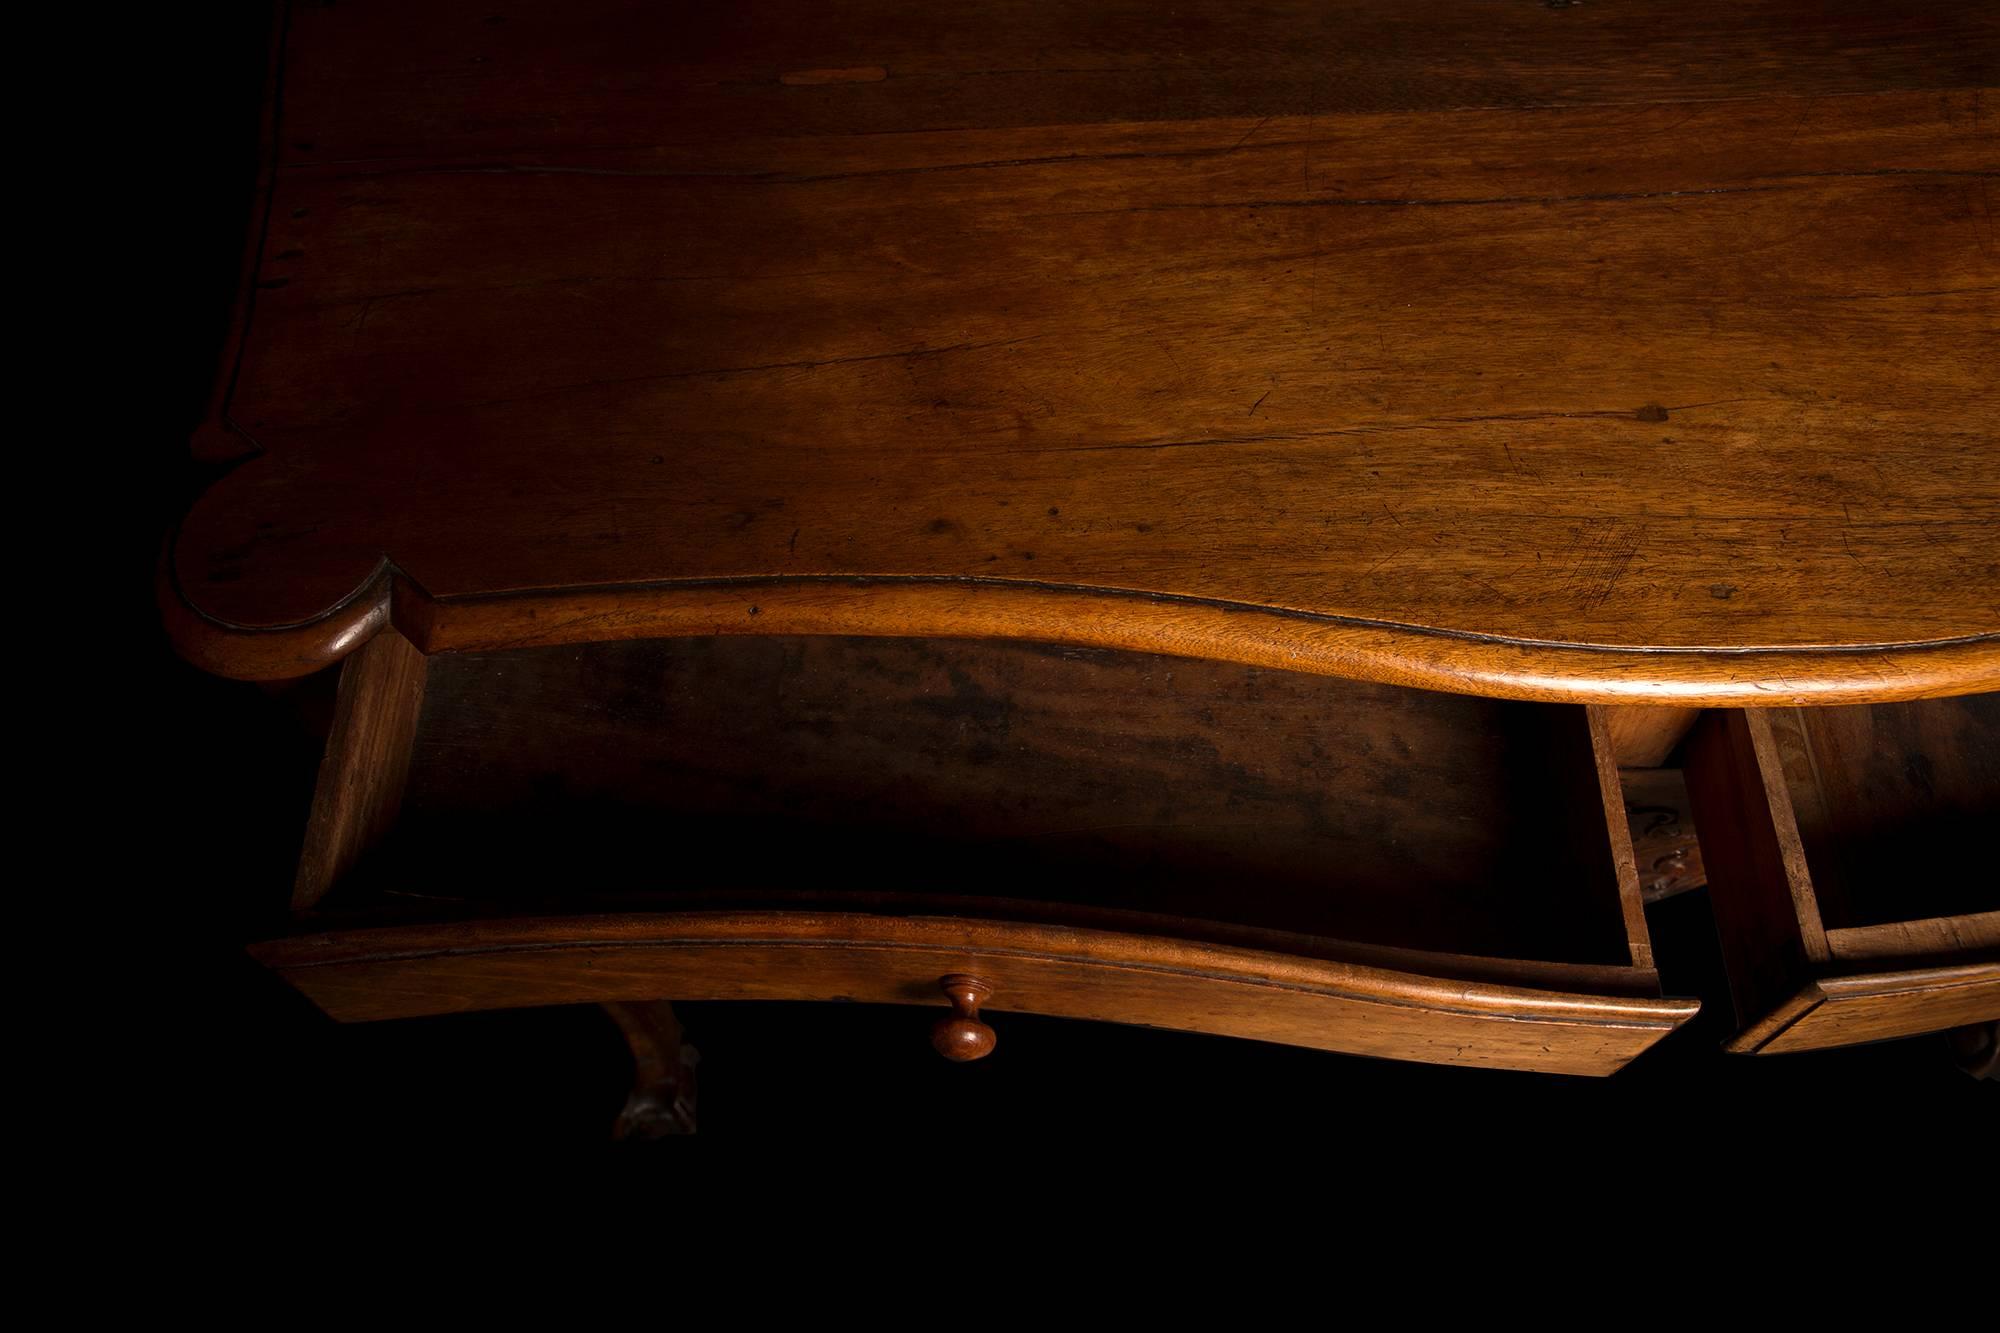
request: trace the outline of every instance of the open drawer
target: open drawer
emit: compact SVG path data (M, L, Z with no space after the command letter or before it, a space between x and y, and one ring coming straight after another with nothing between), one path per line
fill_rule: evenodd
M969 974L990 988L985 1007L1153 1025L1400 1058L1588 1073L1612 1072L1694 1013L1695 1002L1660 997L1604 718L1581 706L1493 701L1205 661L1019 643L822 637L733 637L635 641L423 658L389 632L349 662L294 898L295 930L257 953L337 1019L372 1019L492 1007L647 999L842 999L942 1004L941 977Z
M1710 712L1688 738L1685 773L1741 1029L1731 1049L1767 1053L1845 1045L2000 1019L2000 874L1994 871L1993 839L2000 826L2000 694L1855 707Z

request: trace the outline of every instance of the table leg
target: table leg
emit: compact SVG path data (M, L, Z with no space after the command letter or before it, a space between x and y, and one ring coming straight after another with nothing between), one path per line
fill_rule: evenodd
M634 1056L635 1084L613 1128L616 1140L654 1139L695 1133L696 1050L684 1041L681 1026L668 1001L607 1003L602 1006L623 1032Z

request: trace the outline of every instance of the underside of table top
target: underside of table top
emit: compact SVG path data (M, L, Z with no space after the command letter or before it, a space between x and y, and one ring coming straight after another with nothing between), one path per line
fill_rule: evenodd
M1086 3L637 5L299 7L281 24L258 238L203 455L231 465L193 506L162 563L162 601L181 650L210 669L245 677L297 675L333 660L391 621L428 652L672 633L995 634L1164 651L1507 696L1700 703L1827 702L2000 689L2000 10L1962 4L1335 2L1256 6Z

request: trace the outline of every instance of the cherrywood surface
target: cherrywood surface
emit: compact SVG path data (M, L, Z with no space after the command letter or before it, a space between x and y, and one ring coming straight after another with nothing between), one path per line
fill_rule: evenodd
M1716 710L1704 714L1688 740L1684 775L1700 838L1711 900L1738 1021L1747 1026L1791 1005L1812 969L1830 956L1789 799L1764 714L1745 710Z
M1951 955L2000 950L2000 909L1949 916L1884 922L1868 926L1833 928L1826 931L1830 957L1845 960L1890 959L1921 955Z
M1775 1053L1873 1040L2000 1018L2000 882L1985 868L1993 829L2000 826L2000 696L1825 709L1710 713L1689 742L1687 772L1720 934L1743 1030L1732 1049Z
M315 788L291 902L294 911L308 910L328 893L395 824L408 775L410 754L424 695L428 660L398 634L389 631L370 640L343 666L331 730Z
M1814 983L1777 1017L1747 1030L1730 1045L1736 1051L1772 1054L1891 1039L2000 1019L2000 961L1980 964L1822 979Z
M638 641L434 657L398 826L319 910L333 920L416 914L623 910L719 898L741 904L810 891L825 905L858 895L900 894L907 900L1010 900L1033 910L1124 911L1197 923L1242 926L1390 948L1602 967L1651 968L1618 779L1583 707L1497 701L1210 662L1004 642L761 637Z
M163 563L162 601L181 651L214 671L297 675L393 622L425 652L673 634L840 633L1005 636L1142 649L1518 697L1754 703L1894 698L2000 688L2000 487L1994 85L2000 14L1982 4L1290 2L1262 6L1079 4L645 6L591 0L516 13L469 5L301 7L289 16L255 280L204 452L242 459L193 506Z
M1592 707L1581 710L1589 739L1587 751L1593 781L1565 789L1564 779L1576 770L1557 764L1549 769L1554 780L1540 795L1565 811L1591 812L1569 818L1567 829L1543 851L1547 862L1544 874L1558 874L1583 883L1602 883L1602 842L1608 839L1613 883L1623 924L1629 959L1634 967L1650 970L1655 965L1644 915L1644 899L1638 873L1637 858L1626 816L1624 791L1612 746L1605 709ZM1564 751L1561 718L1566 709L1556 711L1546 744L1558 759ZM1517 771L1528 768L1516 759ZM1597 837L1600 826L1608 838Z
M1626 705L1605 707L1604 713L1613 755L1618 765L1625 769L1647 769L1664 766L1699 715L1699 709L1666 706L1658 707Z
M2000 876L1993 868L1993 843L2000 826L2000 693L1945 700L1817 710L1772 710L1767 719L1791 799L1821 916L1829 929L1865 927L1976 913L2000 913Z
M1394 1058L1599 1075L1613 1072L1697 1012L1696 1000L1578 994L1447 980L1342 963L1133 934L962 918L759 912L486 921L326 932L260 944L252 951L336 1019L358 1021L531 1005L602 1002L670 995L678 999L806 999L943 1005L937 979L955 972L973 973L993 987L994 1008L1190 1030Z

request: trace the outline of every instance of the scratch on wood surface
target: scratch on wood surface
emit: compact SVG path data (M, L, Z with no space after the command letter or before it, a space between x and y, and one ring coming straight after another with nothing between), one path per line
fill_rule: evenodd
M846 68L812 69L786 72L780 75L779 81L783 84L793 86L815 86L835 84L881 82L887 78L887 70L881 67L851 67Z
M1230 147L1228 152L1233 153L1240 149L1272 120L1274 116L1266 116L1259 121Z
M1541 421L1604 419L1630 421L1637 419L1633 410L1540 411L1428 417L1411 421L1360 423L1350 426L1299 432L1225 436L1190 439L1133 441L1098 444L1066 444L1025 449L1002 449L994 453L1076 453L1136 450L1164 450L1234 446L1265 443L1303 443L1348 437L1434 430L1449 426ZM1675 412L1754 400L1733 398L1660 409Z
M1442 208L1552 206L1583 203L1610 203L1791 192L1808 186L1776 183L1660 190L1447 197L1346 197L1262 198L1215 201L1178 201L1100 209L1070 210L1055 216L1091 216L1109 214L1225 209L1258 210L1352 208ZM1967 178L1982 181L1999 173L1977 170L1939 169L1879 169L1860 171L1801 172L1768 175L1764 181L1787 182L1904 177ZM1757 248L1768 248L1803 233L1795 231Z
M1595 610L1606 602L1634 559L1645 530L1614 520L1591 519L1582 524L1573 548L1574 562L1564 585L1576 594L1584 606Z

